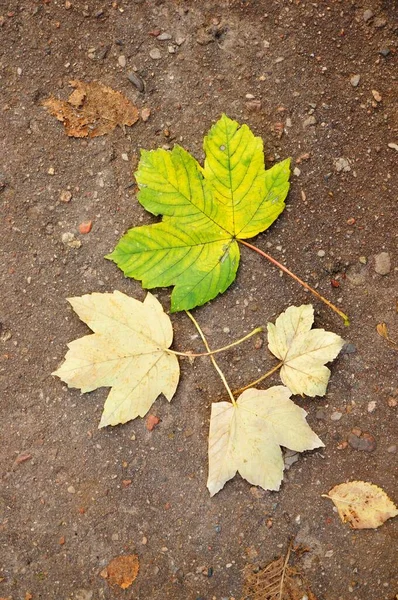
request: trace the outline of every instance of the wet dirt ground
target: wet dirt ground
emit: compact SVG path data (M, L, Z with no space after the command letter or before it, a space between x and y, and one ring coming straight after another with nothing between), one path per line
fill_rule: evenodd
M130 598L145 600L222 600L242 597L243 569L247 563L265 563L285 552L291 540L308 548L300 564L318 600L394 600L397 593L397 518L375 530L353 531L341 523L330 501L320 497L338 483L355 479L373 481L397 501L397 351L376 333L376 324L386 321L391 337L398 341L397 294L397 5L396 1L249 1L245 2L123 1L0 1L0 200L1 204L0 373L1 398L0 597L14 600ZM172 404L160 397L151 410L162 422L150 432L142 419L115 428L97 429L107 389L82 396L51 375L65 356L67 342L86 334L88 329L73 313L65 298L95 291L119 290L142 300L146 292L104 258L128 227L155 221L137 202L133 174L141 148L150 149L179 142L202 162L202 137L222 112L250 126L264 141L267 166L290 155L295 171L284 214L254 241L350 314L351 326L347 329L336 315L260 257L244 247L237 280L226 293L194 313L213 347L219 347L272 320L290 304L315 303L317 325L341 334L348 343L335 363L325 399L294 399L309 412L308 421L326 447L303 455L286 472L281 492L265 492L236 477L212 500L206 490L208 429L211 402L226 398L224 389L208 358L181 362L181 382ZM90 140L68 139L61 126L40 104L50 93L66 99L71 79L97 80L118 90L150 113L149 121ZM253 340L219 357L232 388L244 385L275 364L268 351ZM141 567L135 583L125 592L111 588L99 574L113 557L136 553ZM194 328L183 313L172 315L176 349L203 351ZM372 434L377 445L367 452L346 444L353 427ZM61 241L69 231L82 245L74 250ZM146 84L140 93L127 76L133 72ZM92 231L84 236L78 232L79 223L92 219ZM155 290L168 311L170 290ZM60 201L61 191L71 191L71 202Z

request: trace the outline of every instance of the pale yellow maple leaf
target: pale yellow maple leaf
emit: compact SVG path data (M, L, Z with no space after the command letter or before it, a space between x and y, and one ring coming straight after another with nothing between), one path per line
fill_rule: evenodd
M275 386L265 391L253 389L245 390L234 404L227 402L212 403L209 439L209 473L207 486L212 496L218 492L237 472L250 483L269 490L278 490L283 477L284 464L280 445L299 452L325 446L309 426L305 419L307 413L290 400L290 391L284 386Z
M275 324L269 323L267 327L268 331L268 347L271 352L284 363L280 371L282 382L290 389L293 394L307 395L312 397L325 395L327 386L330 376L330 371L324 364L336 358L344 344L344 340L337 334L320 329L311 329L314 319L314 310L312 305L303 305L299 307L291 306L277 318Z
M69 299L73 308L80 317L95 333L69 343L65 361L53 374L59 377L70 387L78 388L84 393L102 387L112 387L107 398L99 427L124 423L139 416L143 417L161 393L170 401L175 393L179 379L179 364L176 356L167 352L173 337L171 321L156 298L148 293L143 303L115 290L113 293L95 293Z
M387 519L398 516L398 509L383 489L369 482L359 481L353 481L336 485L328 494L322 496L332 500L337 508L340 517L343 522L348 522L353 529L361 529L376 528L383 524Z

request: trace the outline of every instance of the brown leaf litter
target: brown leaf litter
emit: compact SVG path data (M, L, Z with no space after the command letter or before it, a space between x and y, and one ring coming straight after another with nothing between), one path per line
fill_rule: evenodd
M244 577L243 596L241 600L302 600L305 596L309 600L317 600L305 579L297 568L289 565L291 550L291 544L286 554L262 567L253 565L247 565L244 570Z
M107 134L117 126L131 126L139 119L138 109L121 93L96 81L87 83L79 80L73 80L69 83L74 89L67 101L61 100L51 96L43 102L43 106L64 125L67 135L73 137L95 137Z
M109 586L118 586L122 589L126 589L130 587L137 577L139 570L139 560L137 555L121 555L111 560L107 566L101 571L100 576L107 579Z

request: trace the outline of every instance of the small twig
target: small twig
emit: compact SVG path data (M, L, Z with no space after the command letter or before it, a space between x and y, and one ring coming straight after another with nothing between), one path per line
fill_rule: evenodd
M270 376L278 370L280 369L283 364L283 360L274 367L269 371L254 381L238 390L233 390L233 395L237 395L250 388L251 388Z
M190 358L193 358L205 356L210 356L215 354L220 353L240 344L253 336L258 333L260 333L265 329L262 327L257 327L247 335L232 343L218 349L212 351L201 353L182 352L176 351L169 349L166 350L167 353L174 354L178 356L182 356Z
M347 326L350 324L348 316L332 303L324 297L293 273L290 270L275 259L255 246L241 239L237 240L242 244L253 250L259 254L264 257L276 266L295 280L306 289L332 309L335 312L344 320L344 325Z
M185 311L188 316L191 320L195 326L209 354L210 359L212 362L214 367L218 373L228 393L233 405L236 406L236 401L230 388L223 373L217 363L213 355L212 354L204 334L201 329L199 325L195 319L189 311Z

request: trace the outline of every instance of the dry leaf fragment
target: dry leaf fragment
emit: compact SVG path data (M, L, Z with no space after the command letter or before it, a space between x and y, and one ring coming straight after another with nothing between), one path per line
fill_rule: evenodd
M388 329L386 323L382 322L382 323L377 324L376 329L379 336L383 338L388 342L396 349L398 349L398 343L393 340L389 337Z
M137 108L121 93L98 82L87 83L79 80L74 80L69 82L74 89L67 102L51 96L43 102L43 106L47 108L50 113L63 123L68 136L75 137L96 137L109 133L118 125L132 126L138 119L139 115Z
M290 551L290 547L287 554L269 563L263 568L252 565L247 565L244 570L244 575L245 579L243 589L243 595L242 600L303 600L304 597L308 600L317 600L308 584L298 570L289 565Z
M136 578L139 571L139 560L137 555L122 555L111 560L107 567L101 571L100 576L105 578L110 586L118 586L123 589L129 588Z
M156 399L162 392L170 402L174 395L179 381L179 364L175 355L169 353L168 349L172 342L173 332L171 322L157 299L148 293L143 303L117 291L112 293L95 293L69 299L72 306L81 319L93 330L95 334L85 336L68 344L69 349L62 365L54 374L61 378L70 387L80 388L83 393L102 387L111 387L104 409L99 427L124 423L139 416L144 417Z
M14 462L17 465L21 464L33 458L31 454L29 453L23 453L19 455L18 455Z
M383 490L379 487L371 483L362 481L352 481L335 486L328 494L322 496L331 499L337 508L340 517L343 522L348 522L353 529L367 529L376 528L383 524L387 519L398 516L398 509Z
M268 349L284 363L279 373L283 383L291 390L292 394L308 395L312 397L325 395L330 374L330 370L324 365L336 358L344 344L344 340L340 336L322 329L311 329L314 319L314 310L312 305L303 305L299 307L291 306L277 318L275 324L268 323Z
M387 340L389 339L387 326L386 323L382 322L382 323L377 324L376 328L378 335L386 339Z

